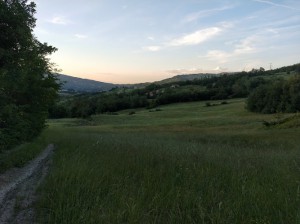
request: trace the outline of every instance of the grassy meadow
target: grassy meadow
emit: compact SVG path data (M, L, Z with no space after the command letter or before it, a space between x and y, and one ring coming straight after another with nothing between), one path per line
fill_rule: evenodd
M48 129L43 133L43 139L56 145L53 167L46 181L40 189L41 199L37 205L41 222L52 223L213 223L243 223L247 224L300 223L300 127L288 128L275 127L267 128L262 125L262 120L275 120L274 115L255 114L245 111L245 99L229 100L227 105L219 102L210 102L217 105L207 107L205 102L186 103L163 106L157 110L137 109L133 115L129 115L132 110L122 111L114 115L104 114L94 116L89 120L71 119L50 120Z

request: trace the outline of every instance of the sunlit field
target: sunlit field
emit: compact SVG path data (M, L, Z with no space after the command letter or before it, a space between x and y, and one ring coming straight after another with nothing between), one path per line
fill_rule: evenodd
M274 119L274 115L260 115L245 111L245 100L231 100L226 104L211 101L214 106L206 106L205 102L174 104L150 110L142 109L123 111L113 115L108 114L98 115L86 120L72 119L50 120L47 129L42 135L45 141L54 143L56 147L52 169L46 181L40 188L41 199L37 205L40 221L48 223L249 223L278 223L300 223L300 127L288 128L278 126L267 128L262 124L264 120L268 121Z

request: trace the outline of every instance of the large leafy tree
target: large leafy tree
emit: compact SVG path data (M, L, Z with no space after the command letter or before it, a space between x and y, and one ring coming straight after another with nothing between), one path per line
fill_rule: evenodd
M57 91L59 87L55 76L52 72L53 66L46 57L57 49L47 44L39 42L32 32L36 24L36 19L34 18L35 10L35 3L24 0L0 0L0 150L10 147L23 141L29 140L37 135L43 129L49 106L53 103L57 95Z
M300 87L300 77L295 76L287 80L276 80L260 86L251 93L248 98L247 102L247 106L248 110L255 112L264 113L290 112L300 112L300 95L299 91Z

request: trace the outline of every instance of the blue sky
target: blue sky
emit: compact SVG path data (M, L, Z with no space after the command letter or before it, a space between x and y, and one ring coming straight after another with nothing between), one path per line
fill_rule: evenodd
M292 64L300 63L300 0L150 0L75 0L71 1L63 0L36 0L37 6L37 24L34 33L41 42L46 42L58 48L57 52L51 56L51 61L57 64L62 73L74 76L93 79L106 82L121 83L134 83L159 80L178 74L209 72L239 71L262 67L269 69L271 63L274 68Z

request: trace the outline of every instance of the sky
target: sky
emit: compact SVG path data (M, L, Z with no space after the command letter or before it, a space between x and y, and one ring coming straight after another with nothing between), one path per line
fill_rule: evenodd
M59 49L50 58L64 74L106 82L125 84L157 81L179 74L190 74L194 73L244 71L262 67L269 69L294 64L300 62L300 0L294 0L71 0L35 0L37 13L36 12L37 23L34 32L39 41L47 43Z

